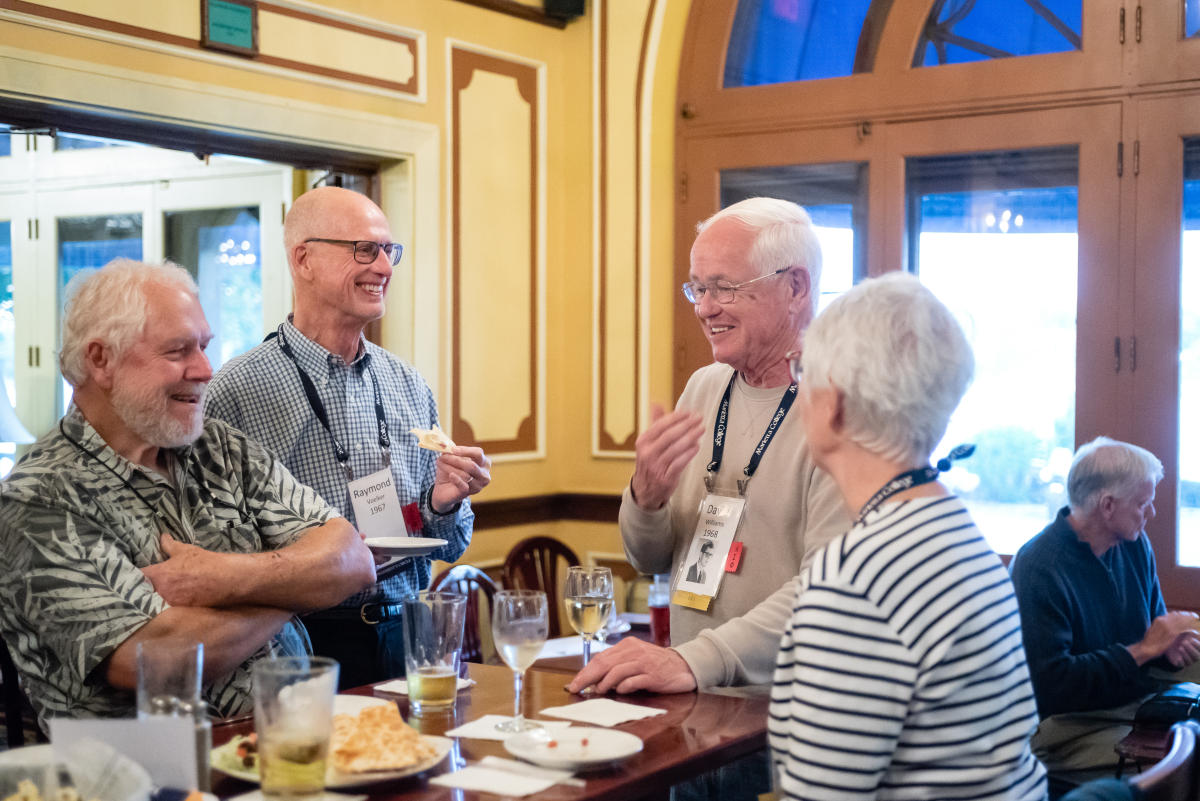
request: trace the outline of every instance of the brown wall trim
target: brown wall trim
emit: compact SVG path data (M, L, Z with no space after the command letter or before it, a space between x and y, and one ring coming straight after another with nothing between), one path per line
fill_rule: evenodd
M617 523L621 495L574 493L553 494L501 500L472 502L472 508L475 514L474 530L492 529L518 525L565 520Z
M263 54L241 58L295 71L381 88L408 95L417 95L419 88L418 78L419 62L416 39L383 33L314 15L304 15L267 3L260 3L260 10L306 19L331 27L335 27L391 40L407 45L413 54L414 70L409 82L401 83L363 74L347 72ZM99 17L61 10L22 0L0 0L0 9L8 10L44 18L188 49L210 51L201 47L200 40L162 33L153 29L130 25ZM238 57L230 56L230 65L237 67Z
M451 262L452 294L451 328L452 332L451 373L454 377L451 395L451 437L460 444L478 445L490 453L532 452L538 448L538 385L541 366L538 360L539 312L538 300L539 216L539 123L541 98L538 94L538 73L535 67L453 46L451 50L451 77L452 95L449 125L451 130L451 237L453 245ZM529 354L532 364L528 389L531 414L519 424L516 438L507 440L482 440L477 438L470 424L462 415L460 370L462 363L461 309L462 277L462 236L461 207L462 189L461 146L462 141L460 100L463 90L469 86L476 71L508 76L516 81L519 94L529 105L530 115L529 145L530 225L529 229L531 292Z
M523 5L512 0L458 0L466 4L494 11L558 29L564 29L567 24L566 20L550 16L531 7Z

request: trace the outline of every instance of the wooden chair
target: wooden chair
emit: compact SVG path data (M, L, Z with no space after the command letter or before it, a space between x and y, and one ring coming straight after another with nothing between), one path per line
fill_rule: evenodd
M1172 744L1166 756L1147 770L1130 779L1130 784L1142 791L1145 801L1195 801L1200 798L1200 768L1197 764L1198 755L1196 748L1197 738L1200 734L1200 723L1190 720L1174 724L1172 728Z
M496 584L483 570L471 565L459 565L449 567L438 575L431 584L434 590L451 592L466 596L467 600L461 656L463 662L484 663L483 644L484 640L481 629L481 595L486 601L488 614L487 619L491 619L492 600L497 588Z
M513 546L505 560L503 571L503 583L506 588L540 590L547 594L550 637L562 636L559 590L560 563L565 561L567 566L581 565L579 558L567 545L551 537L536 536L522 540Z

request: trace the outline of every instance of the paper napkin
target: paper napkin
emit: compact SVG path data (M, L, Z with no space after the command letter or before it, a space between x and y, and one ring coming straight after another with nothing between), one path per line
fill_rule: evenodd
M397 694L408 695L407 683L405 679L396 679L375 686L373 690ZM477 683L474 679L459 677L457 680L457 691L460 691Z
M473 791L517 797L539 792L560 783L582 786L583 782L574 778L571 771L549 769L498 757L486 756L478 763L451 773L443 774L430 779L430 784Z
M577 635L548 639L536 659L543 659L582 655L582 638ZM593 655L609 647L607 643L599 642L593 642L589 652Z
M608 727L614 726L627 722L664 714L666 710L632 704L605 698L588 700L563 706L551 707L541 710L540 714L579 722Z
M490 714L445 732L445 736L469 739L477 739L503 741L513 734L495 729L497 723L511 719L509 716ZM536 721L550 732L559 731L571 725L568 721Z

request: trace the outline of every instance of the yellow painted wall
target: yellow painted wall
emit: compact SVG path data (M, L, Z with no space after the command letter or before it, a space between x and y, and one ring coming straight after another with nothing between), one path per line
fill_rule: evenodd
M360 19L362 24L385 23L423 36L424 99L420 101L311 80L302 75L253 72L236 56L174 52L138 41L136 36L109 42L81 30L51 26L8 12L0 13L0 47L23 64L62 63L84 75L93 71L118 76L93 103L118 109L139 105L146 85L204 85L219 93L247 91L277 99L279 104L317 104L346 111L348 128L373 115L432 126L440 132L439 184L442 206L437 212L443 242L449 229L445 195L449 182L447 49L451 41L544 66L546 196L545 243L546 428L544 458L496 463L491 487L479 498L486 500L565 492L618 493L629 478L632 458L592 456L593 179L593 20L596 4L588 2L588 14L559 30L452 0L325 0L318 8ZM669 289L672 263L674 102L680 46L690 0L657 0L658 11L658 50L651 53L653 73L642 131L621 131L629 142L645 138L647 179L642 186L624 185L621 192L644 192L645 224L642 241L627 245L643 249L650 275L647 378L650 399L670 402L670 312L675 293ZM196 0L161 0L114 4L95 0L47 0L41 5L195 39L199 22ZM557 523L490 531L472 546L467 559L489 560L522 535L550 532L588 551L597 543L608 551L620 551L615 525ZM344 52L355 36L321 37L313 26L275 20L269 33L287 30L289 54L350 71L365 59L376 65L387 59L387 49L360 54ZM625 58L640 51L647 27L640 17L610 28L611 50ZM614 124L628 125L638 97L610 98L610 104L624 108ZM152 110L165 117L187 116L188 108L162 106ZM633 197L609 197L610 206L632 205ZM497 207L511 200L507 193L497 192ZM7 73L0 69L0 93L6 88ZM445 410L444 386L434 386ZM497 356L503 357L504 341L496 339ZM444 363L450 352L442 346L437 357ZM442 253L439 269L447 271L447 253ZM343 49L329 53L332 42Z

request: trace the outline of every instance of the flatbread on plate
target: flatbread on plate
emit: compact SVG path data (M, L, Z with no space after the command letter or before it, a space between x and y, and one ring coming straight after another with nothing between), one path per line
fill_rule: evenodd
M439 452L449 452L455 447L455 443L439 427L436 423L428 430L413 428L409 432L417 437L419 447Z
M396 705L389 703L366 707L356 715L340 714L334 716L330 750L331 759L335 768L342 773L357 773L403 769L435 756L437 752L435 748L425 742L419 733L404 722Z

